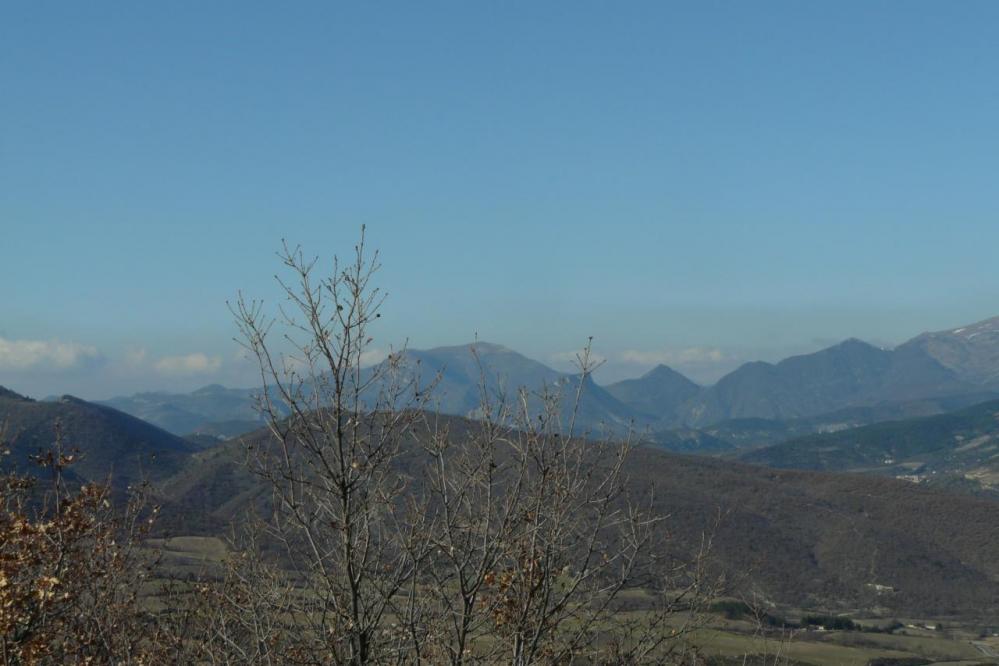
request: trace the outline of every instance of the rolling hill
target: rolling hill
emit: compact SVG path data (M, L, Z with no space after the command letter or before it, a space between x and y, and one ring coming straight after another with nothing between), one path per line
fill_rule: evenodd
M877 608L882 612L956 614L999 612L999 533L982 527L999 523L999 503L936 490L884 477L777 470L706 457L671 454L649 448L636 448L627 464L628 488L642 494L655 484L657 510L670 516L667 525L676 555L688 555L715 522L713 562L741 592L760 591L767 599L800 607L836 609ZM192 461L160 486L168 501L163 517L182 516L173 529L214 533L255 506L265 510L269 495L265 486L243 467L244 446L268 446L268 436L260 431L240 441L231 441L193 456ZM408 474L417 475L419 447L413 443L399 463ZM475 422L451 417L447 423L457 444Z
M36 469L29 457L49 449L56 440L58 431L62 434L64 451L79 451L79 461L69 468L76 479L102 481L111 473L115 485L120 487L146 476L152 480L162 479L177 472L200 447L132 416L108 407L65 396L55 401L35 401L0 387L0 424L7 423L10 458L2 462L7 466L22 471L31 471Z
M755 590L773 601L804 607L835 609L877 608L895 613L973 614L999 611L999 533L982 526L999 524L999 503L884 477L773 469L709 457L680 455L646 447L634 449L627 465L628 489L643 494L654 485L657 511L668 515L673 554L685 556L715 522L713 563L741 591ZM270 436L263 430L198 451L196 445L112 409L68 397L55 402L36 402L5 390L0 395L0 414L16 431L13 460L26 464L28 454L52 441L56 422L61 424L68 446L78 446L85 456L74 468L81 479L102 479L112 472L119 487L144 472L153 478L163 508L161 528L175 534L219 535L254 508L267 508L269 489L243 465L247 446L269 446ZM999 402L942 419L928 431L947 435L958 430L982 439L997 420ZM476 423L459 417L444 417L457 446ZM417 437L399 462L408 473L418 472L421 449ZM995 440L964 440L962 451L992 451ZM693 449L712 444L692 434Z

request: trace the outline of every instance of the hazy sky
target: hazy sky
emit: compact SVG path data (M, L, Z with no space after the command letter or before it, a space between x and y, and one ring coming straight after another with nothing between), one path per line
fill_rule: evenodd
M408 337L415 348L460 343L479 335L555 365L590 334L607 362L603 380L640 373L662 360L704 381L747 358L774 359L854 336L883 344L999 314L999 2L536 2L264 3L6 2L0 9L0 384L34 395L69 392L95 398L146 388L188 389L211 382L248 385L254 378L234 356L233 326L224 302L239 290L274 301L275 252L282 236L324 257L349 251L362 223L383 255L382 285L391 293L375 345L381 350Z

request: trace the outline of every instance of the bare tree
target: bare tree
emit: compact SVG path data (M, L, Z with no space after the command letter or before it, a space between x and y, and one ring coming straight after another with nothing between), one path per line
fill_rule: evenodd
M630 493L624 467L636 435L577 432L576 421L587 380L594 367L589 346L578 356L579 372L539 391L497 392L480 363L480 404L475 422L431 413L435 380L424 381L403 350L377 365L366 367L371 327L384 300L372 280L379 267L377 253L367 257L363 232L349 265L334 260L330 277L316 277L317 262L286 245L280 259L294 279L280 282L287 300L275 317L266 316L262 303L239 298L232 307L244 345L259 363L263 388L258 403L270 426L273 441L248 452L250 465L273 490L263 537L278 546L291 579L255 561L262 549L243 550L251 560L236 560L221 587L214 588L210 640L235 660L251 663L467 663L504 661L514 664L664 660L691 623L669 623L679 613L693 614L704 595L703 568L667 566L659 556L664 518L653 511L654 497ZM657 601L631 624L618 622L621 594L641 589Z
M335 664L359 664L385 660L400 649L381 632L393 603L417 573L419 548L407 547L422 536L397 517L406 485L395 464L425 402L427 387L420 387L417 374L400 372L400 353L369 369L365 367L370 343L369 326L378 318L383 296L370 282L379 267L377 254L366 257L363 233L352 262L344 267L334 258L331 277L315 277L316 260L306 260L301 250L285 247L280 259L295 277L292 283L281 282L287 301L274 319L265 315L261 303L239 299L232 308L245 346L258 360L263 386L259 405L267 419L275 444L252 452L252 468L270 483L274 500L268 535L282 545L284 555L307 589L289 609L320 650ZM277 326L288 351L279 354L270 336Z
M584 657L592 661L614 657L614 663L635 663L666 656L690 626L667 627L664 619L692 609L703 597L704 570L668 567L657 558L663 518L653 513L651 496L641 502L627 492L624 464L635 439L632 431L616 441L591 442L575 433L575 424L586 380L594 368L589 343L577 359L579 375L534 393L520 388L512 400L502 391L492 393L480 362L480 418L460 433L451 432L449 420L436 420L425 448L431 460L424 473L429 492L427 532L433 541L432 556L425 561L424 575L430 578L417 618L434 617L437 631L424 632L424 643L436 644L429 654L454 664L501 661L514 664L565 663ZM620 593L639 589L658 593L657 603L635 623L617 622Z

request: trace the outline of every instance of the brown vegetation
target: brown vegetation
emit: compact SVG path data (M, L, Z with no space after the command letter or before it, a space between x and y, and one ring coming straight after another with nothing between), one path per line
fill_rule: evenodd
M146 509L143 488L135 488L122 512L113 507L109 485L90 483L72 490L63 478L63 470L74 461L76 455L63 451L58 438L53 449L35 462L50 474L49 484L42 484L38 478L9 474L0 477L0 658L3 664L149 662L156 659L155 623L139 608L139 592L148 575L152 564L138 552L138 543L147 532L157 509Z

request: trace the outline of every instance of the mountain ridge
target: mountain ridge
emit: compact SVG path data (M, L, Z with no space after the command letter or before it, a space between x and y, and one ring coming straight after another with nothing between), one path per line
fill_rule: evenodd
M593 383L580 412L582 423L591 428L604 424L617 429L633 424L640 429L705 428L728 420L752 418L775 420L805 419L841 410L999 390L999 317L938 333L922 333L890 350L852 338L811 353L791 356L775 363L754 360L743 364L712 385L703 387L666 365L655 366L641 376L604 385ZM478 341L472 343L401 352L425 383L439 375L438 405L443 413L466 416L474 414L480 398L480 378L492 396L511 395L522 385L532 391L574 382L572 374L559 371L500 344ZM176 434L205 431L231 437L239 427L250 427L261 422L252 408L253 390L209 385L189 394L147 392L101 402L149 421Z

